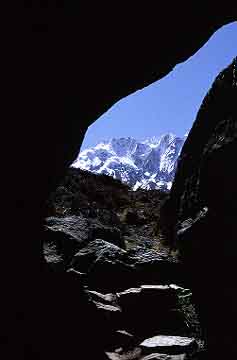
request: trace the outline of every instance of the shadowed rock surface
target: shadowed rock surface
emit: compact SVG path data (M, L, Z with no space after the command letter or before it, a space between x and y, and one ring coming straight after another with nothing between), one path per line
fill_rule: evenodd
M160 228L160 207L169 194L158 190L147 191L143 190L133 191L119 181L105 175L95 175L79 169L69 169L65 178L49 198L47 210L49 216L45 220L45 232L42 237L44 241L44 253L47 261L52 268L63 271L69 269L73 257L78 253L74 260L75 270L87 273L96 259L96 269L94 273L98 272L99 264L104 266L106 261L111 261L112 254L127 253L123 258L123 267L130 266L136 263L137 279L143 280L148 272L157 280L159 276L155 270L157 262L162 272L160 278L165 279L165 262L162 263L162 252L163 260L172 258L169 254L169 248L165 248L161 243L162 235ZM113 263L119 263L119 259L114 254ZM82 259L82 255L84 259L79 266L76 258ZM103 249L103 256L101 252L101 245ZM129 251L124 253L121 249ZM102 286L99 281L97 286ZM155 250L159 250L159 255ZM94 255L89 257L89 253ZM154 265L152 274L152 264ZM123 283L123 278L119 281Z
M152 338L144 340L141 344L142 349L151 349L154 351L164 353L167 351L171 354L182 354L186 352L191 354L197 345L194 339L186 338L187 337L163 336L159 336L159 335Z
M196 299L209 347L209 358L224 358L228 355L233 358L237 357L237 352L234 342L237 313L236 309L237 293L235 274L235 266L237 258L237 206L237 193L236 189L237 177L237 169L235 163L237 148L237 79L236 75L237 57L232 64L220 73L204 100L187 140L182 150L177 172L169 200L165 203L163 213L165 218L169 217L169 225L174 231L168 235L175 241L180 253L180 257L186 267L188 277ZM218 293L221 284L222 292Z
M185 277L182 271L182 267L178 260L168 247L163 245L163 235L160 228L160 208L163 202L168 198L168 194L160 191L147 191L141 190L134 192L119 182L105 175L101 176L75 169L69 171L66 178L51 196L48 202L48 212L54 215L46 219L44 253L47 262L54 271L61 272L66 272L85 290L88 301L95 305L97 312L96 318L100 320L100 336L102 347L108 358L121 359L141 359L148 354L157 352L158 346L150 351L146 347L139 345L142 341L161 333L167 344L160 350L167 355L174 352L173 345L169 344L170 336L189 337L192 344L193 336L202 344L200 328L192 302L192 295L189 289L185 289L177 285L183 283ZM182 356L190 352L183 346ZM98 233L103 239L95 238ZM197 346L195 353L200 350ZM119 239L120 246L117 245Z
M103 323L105 328L108 329L104 350L109 359L142 359L146 356L161 356L158 358L173 359L192 359L200 353L200 339L197 332L192 334L186 324L187 314L181 311L180 302L180 293L186 290L172 285L143 285L139 287L127 289L122 292L105 294L89 290L87 292L95 305L99 313L103 315ZM180 357L172 357L180 353ZM179 313L179 318L175 314Z
M86 274L88 285L94 289L106 291L116 291L140 284L149 282L151 284L165 284L173 282L182 284L183 280L182 268L175 258L167 254L163 254L153 250L146 249L130 250L126 251L112 244L100 239L97 239L86 246L74 255L69 267L81 273Z
M48 212L51 216L46 218L44 255L52 270L58 272L67 272L86 292L88 301L95 305L101 328L100 337L104 352L111 358L140 358L157 351L158 347L150 351L140 345L141 341L161 333L168 345L159 349L166 353L174 353L174 349L169 344L170 335L185 337L194 335L201 345L200 324L195 319L195 310L192 306L192 296L190 291L177 285L183 283L184 275L178 260L163 243L163 236L160 226L160 208L164 201L168 198L168 194L158 190L148 191L142 190L134 191L112 178L74 169L70 169L66 177L50 198L48 202ZM182 353L188 353L184 347Z

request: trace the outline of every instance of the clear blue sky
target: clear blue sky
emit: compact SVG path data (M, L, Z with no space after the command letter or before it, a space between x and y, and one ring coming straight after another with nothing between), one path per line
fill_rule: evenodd
M107 140L113 137L126 137L130 136L139 139L155 136L159 136L168 132L172 132L179 136L183 136L191 127L203 98L210 87L213 81L220 71L228 65L237 54L237 22L221 27L200 50L185 62L176 66L173 71L162 79L151 85L119 101L95 122L88 130L82 146L83 149L94 145L103 140Z

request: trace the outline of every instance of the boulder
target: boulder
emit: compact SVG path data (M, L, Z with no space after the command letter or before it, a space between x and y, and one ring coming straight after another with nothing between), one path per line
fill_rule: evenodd
M52 265L53 269L58 269L65 270L68 266L73 256L87 243L88 235L88 221L84 218L77 216L70 216L66 217L50 217L46 219L46 223L44 235L43 239L44 245L44 255L47 262Z
M101 239L95 239L97 240L93 241L88 244L78 252L75 255L71 262L72 268L76 269L77 271L84 272L89 272L91 267L98 258L102 256L106 253L109 258L112 259L118 259L122 257L126 252L127 251L123 250L117 246Z
M140 285L145 283L150 284L168 284L174 282L177 284L183 285L183 281L184 277L183 272L183 268L181 264L175 257L171 256L166 252L161 251L157 251L153 249L145 249L142 247L137 247L139 248L129 250L129 257L131 258L135 268L137 280L138 278Z
M71 267L81 272L86 272L88 276L88 286L92 289L104 292L107 292L119 290L129 287L132 281L133 271L133 266L126 261L127 257L127 252L119 247L101 239L98 239L88 244L85 248L81 249L74 257L71 263Z
M186 337L176 336L169 336L160 335L144 340L140 345L144 353L145 352L149 352L154 351L166 354L183 354L185 353L192 354L197 350L198 346L195 340L196 339Z
M97 301L105 303L103 304L118 305L118 299L117 295L112 293L104 294L100 293L96 291L90 290L87 291L92 300L93 301Z
M69 235L73 239L77 240L78 243L85 244L88 238L88 220L83 217L79 216L71 215L72 216L62 217L50 217L46 218L46 230L50 230L56 232L61 232Z
M89 229L88 240L89 242L93 241L97 239L102 239L124 249L125 247L125 243L121 236L121 231L117 227L111 226L105 226L101 224L92 224Z
M113 313L120 313L121 311L118 307L106 304L105 304L98 302L93 301L97 308L98 309L102 312L106 313L104 314Z
M186 360L187 358L186 354L170 355L164 354L154 353L152 354L151 354L141 358L141 360Z
M175 290L171 288L167 285L142 285L141 287L128 289L122 292L117 294L118 296L118 301L121 306L124 307L130 306L128 305L137 301L143 302L143 304L146 308L145 302L151 306L154 302L159 304L164 309L169 309L177 306L177 299Z
M158 332L169 335L185 334L187 330L185 319L179 307L175 290L167 286L155 286L145 285L138 288L131 288L117 294L118 298L118 303L122 310L123 319L126 329L127 329L141 338L151 335Z
M158 252L154 250L134 249L126 251L115 245L101 239L97 239L88 244L75 255L72 260L70 266L76 270L83 273L87 273L88 277L88 285L91 289L106 292L116 292L146 283L151 284L166 284L177 279L181 282L182 276L180 265L173 257Z

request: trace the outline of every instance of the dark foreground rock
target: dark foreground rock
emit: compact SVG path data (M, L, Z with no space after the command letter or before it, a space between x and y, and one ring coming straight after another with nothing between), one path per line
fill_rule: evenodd
M64 225L64 218L65 223L69 221L70 217L78 216L78 218L87 223L87 227L81 227L81 231L85 230L83 236L89 242L100 239L110 242L122 248L126 247L130 249L138 246L151 249L160 245L160 223L159 219L160 215L160 207L164 199L167 198L167 193L160 190L154 190L148 191L142 190L132 191L129 187L118 180L106 175L96 174L73 167L69 168L65 177L57 188L48 201L48 217L46 220L49 226L53 225L51 220L59 218L58 222L61 224L60 230L68 233L68 226Z
M177 336L167 336L160 335L144 340L140 345L145 352L151 352L149 351L171 354L179 354L190 353L192 354L197 348L197 344L195 340L190 338Z
M127 287L132 280L132 266L124 261L127 255L126 251L114 245L103 240L97 239L81 250L74 256L71 263L71 267L76 270L87 274L87 285L94 289L99 289L103 291L110 291Z
M133 349L128 350L124 353L119 349L115 352L106 352L108 359L115 360L130 360L134 359L141 360L181 360L195 359L196 353L198 346L195 339L190 338L186 337L174 336L168 336L158 335L151 338L146 339L139 344L139 346L133 347Z
M117 246L100 239L96 239L78 252L73 258L70 266L77 271L87 274L87 282L88 286L94 289L102 290L107 292L114 291L120 291L127 288L145 283L156 284L166 284L178 280L182 283L182 268L177 261L173 257L166 254L160 253L154 250L134 249L126 251Z
M141 358L143 359L141 360L187 360L187 358L186 354L170 355L158 353L154 353Z
M200 339L196 337L197 341L192 337L190 329L186 326L187 314L181 311L179 300L180 294L184 295L188 290L174 285L143 285L140 287L127 289L122 292L116 293L103 294L93 290L88 290L87 293L96 307L104 325L107 330L103 335L104 330L101 329L101 334L105 348L105 351L109 359L142 359L146 357L153 359L186 359L186 355L190 360L200 350ZM195 336L199 336L196 332Z
M130 332L135 333L141 338L151 336L155 333L159 333L173 335L178 334L182 335L187 333L188 330L186 324L184 314L182 313L178 303L178 297L174 290L168 286L160 286L144 285L139 288L134 288L126 290L122 293L118 293L118 303L122 309L123 319L125 326Z
M97 239L102 239L108 242L110 242L119 247L124 248L125 248L125 243L123 239L122 238L120 229L114 226L114 227L105 226L103 225L93 224L89 229L88 240L89 242L93 241Z
M237 289L235 275L235 266L237 259L237 167L235 166L237 149L237 57L232 63L218 75L202 104L194 124L183 148L170 198L164 207L165 216L169 218L167 229L172 229L170 235L179 251L181 259L186 268L187 279L192 290L200 315L208 345L209 357L214 359L237 358L237 349L235 345L235 338L237 318L236 304L237 300ZM221 283L221 292L218 291Z
M80 249L87 243L88 235L88 222L85 218L78 216L74 216L60 217L51 217L47 218L44 235L44 253L46 260L54 270L66 270L70 261L75 253Z

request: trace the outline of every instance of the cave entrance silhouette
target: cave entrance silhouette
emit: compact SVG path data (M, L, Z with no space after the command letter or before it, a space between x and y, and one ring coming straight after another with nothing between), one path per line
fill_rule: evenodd
M44 230L45 202L49 195L56 187L77 155L79 145L82 141L87 128L118 100L163 77L178 63L182 62L196 52L219 27L236 20L236 6L227 0L224 5L216 2L214 6L198 2L190 4L180 1L172 4L172 12L168 1L160 4L158 13L149 5L131 4L132 8L111 2L103 7L102 3L77 2L76 7L70 10L71 3L67 2L63 9L63 1L25 1L17 6L24 6L23 12L11 11L4 39L4 88L6 115L4 121L2 141L5 140L2 190L2 221L8 233L1 243L1 304L0 308L1 326L0 331L1 345L0 350L2 359L73 359L78 356L85 359L102 359L101 351L99 322L95 323L93 315L83 303L83 297L73 279L61 274L52 274L43 260L42 253L42 236Z

